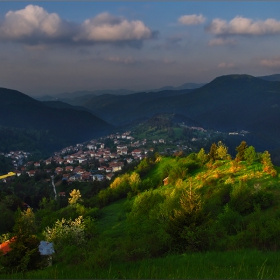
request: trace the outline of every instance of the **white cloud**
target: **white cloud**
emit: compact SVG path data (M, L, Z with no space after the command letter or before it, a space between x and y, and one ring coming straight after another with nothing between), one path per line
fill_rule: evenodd
M203 14L198 15L194 14L190 15L186 15L182 16L178 19L178 22L184 25L197 25L201 24L205 22L206 18L201 15Z
M233 68L234 66L234 64L232 63L227 63L223 62L219 64L218 67L219 68L227 69L228 68Z
M137 20L133 21L129 21L125 19L119 17L115 17L107 13L103 13L92 19L88 19L81 25L80 32L74 39L76 41L81 41L94 42L98 41L103 42L111 42L124 41L141 40L148 39L152 37L152 32L149 28L145 26L143 22Z
M275 19L267 19L263 21L254 21L251 19L240 16L238 16L228 22L224 20L218 18L213 20L206 28L207 31L215 35L221 36L226 35L253 35L257 36L271 34L280 34L280 21L276 21Z
M208 44L210 46L214 46L229 45L236 45L237 43L237 41L233 39L217 38L210 40Z
M270 67L268 68L280 67L280 57L276 57L272 59L265 59L261 60L260 64L263 66Z
M63 36L71 34L73 32L72 25L61 19L57 14L53 13L47 13L42 7L31 5L27 5L24 9L16 11L10 11L5 15L5 19L0 26L0 38L13 41L25 41L30 43L34 42L51 40L62 39Z
M102 13L91 19L87 19L81 24L73 22L69 22L60 18L56 13L49 13L41 7L34 5L27 5L24 9L16 11L10 11L5 15L5 19L0 24L0 39L10 41L22 42L28 45L55 43L89 44L96 43L122 43L139 41L140 42L153 37L155 33L148 28L144 23L138 20L130 21L121 17L116 17L107 13Z

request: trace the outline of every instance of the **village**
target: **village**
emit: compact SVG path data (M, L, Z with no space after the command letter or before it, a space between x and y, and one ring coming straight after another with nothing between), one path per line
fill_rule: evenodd
M186 150L191 153L192 148L179 141L175 149L169 150L167 140L162 138L149 140L145 139L141 140L135 138L130 130L122 133L118 132L96 139L63 148L62 150L56 152L49 158L36 161L27 161L31 154L23 151L11 151L5 154L0 153L11 160L15 170L13 171L17 177L26 173L30 178L43 173L50 174L46 177L55 176L56 181L65 181L69 183L76 181L80 182L99 181L110 180L127 165L138 162L155 151L159 145L165 147L165 151L175 153L181 150ZM207 131L200 127L189 127L191 130L203 132L205 138ZM230 132L229 135L244 135L248 131ZM192 137L191 142L200 140ZM182 127L186 127L182 123Z
M127 132L112 134L99 139L94 139L84 143L80 143L72 146L66 147L61 150L56 152L50 157L44 160L34 161L26 161L31 154L23 151L12 151L3 155L11 159L15 170L13 171L18 177L26 173L29 177L33 177L40 173L48 173L50 176L53 175L58 179L69 182L78 181L82 182L98 180L96 181L110 180L117 172L122 170L124 166L133 162L139 161L147 156L149 152L153 152L154 148L146 149L142 147L146 145L147 141L134 141L130 131ZM159 139L159 143L164 143L164 139ZM110 142L110 148L105 145Z

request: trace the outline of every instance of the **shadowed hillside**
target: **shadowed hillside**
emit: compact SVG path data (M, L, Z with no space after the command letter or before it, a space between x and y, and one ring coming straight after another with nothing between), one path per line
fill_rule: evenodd
M113 127L99 118L88 112L80 111L70 108L52 108L43 104L42 102L37 101L26 95L17 91L3 88L0 88L0 125L6 127L10 127L18 129L26 129L36 131L44 135L44 141L48 140L50 145L47 150L51 151L63 146L76 143L81 141L85 141L91 138L100 136L105 133L108 133ZM37 140L38 143L43 139L39 140L40 136Z

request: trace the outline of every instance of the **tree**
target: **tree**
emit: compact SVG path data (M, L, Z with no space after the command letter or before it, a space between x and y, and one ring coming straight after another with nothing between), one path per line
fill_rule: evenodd
M133 192L136 193L137 193L139 186L141 182L141 180L139 174L135 172L134 172L130 175L129 180L130 186Z
M271 160L271 157L268 151L265 151L262 155L261 159L262 157L263 170L269 174L271 174L273 177L277 175L277 171L275 170Z
M189 186L181 193L180 204L179 208L175 208L173 212L169 217L168 224L166 230L171 237L174 243L173 245L180 250L194 251L198 251L205 250L208 245L208 239L206 230L207 222L206 222L210 217L206 214L205 214L203 210L201 198L199 194L193 189L191 180L189 180Z
M253 146L249 146L249 147L245 149L244 156L244 158L250 165L256 160L257 156L255 149Z
M197 159L203 164L207 161L208 157L206 153L205 152L204 148L201 148L197 155Z
M11 251L7 253L5 257L1 258L1 263L7 272L20 271L24 271L36 269L41 268L44 264L44 259L40 255L38 248L40 243L39 239L35 236L36 230L35 216L31 208L26 209L28 210L21 212L19 209L16 215L15 224L12 235L14 242L11 242L10 245Z
M75 205L78 201L82 201L80 191L75 189L74 189L70 192L69 196L70 194L70 198L68 198L68 201L70 205Z
M246 158L244 158L245 151L248 147L246 141L242 141L241 143L236 149L237 152L235 160L236 159L238 161L242 161Z
M209 155L209 159L212 161L215 161L216 159L217 146L216 143L213 143L211 146L210 151L208 155Z
M216 157L219 159L223 160L229 158L228 151L228 147L225 146L222 142L223 141L219 141L218 144L216 151Z
M55 248L56 249L61 250L65 245L73 243L79 245L77 244L82 244L85 240L85 224L84 220L82 216L80 216L74 220L71 219L67 220L63 218L61 220L57 220L55 224L52 228L48 227L47 227L43 233L47 241L52 242L54 242Z

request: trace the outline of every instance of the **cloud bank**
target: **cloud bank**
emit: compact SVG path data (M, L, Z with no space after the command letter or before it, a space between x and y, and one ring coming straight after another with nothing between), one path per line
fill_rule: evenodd
M254 21L251 19L240 16L236 16L235 18L228 22L224 20L217 18L213 20L206 28L208 32L218 36L242 35L245 36L256 36L276 34L280 34L280 21L273 19L267 19L263 21Z
M271 68L275 68L275 67L279 68L280 66L280 57L274 57L276 58L269 59L265 59L261 60L261 63L259 63L263 66Z
M179 23L185 25L197 25L201 24L205 22L206 18L201 15L203 14L198 15L194 14L190 15L187 15L181 16L178 20Z
M137 20L129 21L122 17L118 17L105 13L100 14L93 18L87 19L81 24L67 21L62 19L55 13L49 13L41 7L34 5L27 5L24 9L16 11L9 11L5 16L4 20L0 24L0 37L1 41L20 42L29 45L43 44L60 43L83 44L110 43L122 43L141 42L154 37L155 33L148 28L142 21Z

